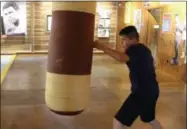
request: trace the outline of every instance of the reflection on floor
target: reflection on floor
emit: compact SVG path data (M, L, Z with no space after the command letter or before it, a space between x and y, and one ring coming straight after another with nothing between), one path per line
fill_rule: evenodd
M127 97L129 93L129 85L128 70L125 65L121 64L114 60L110 57L105 55L94 55L93 63L90 99L89 107L82 114L75 117L70 117L60 116L53 113L49 111L45 105L44 97L45 79L46 59L48 58L44 55L36 56L18 56L15 61L10 70L1 88L1 128L4 129L112 129L112 121L113 117L123 101ZM183 84L179 83L164 75L158 72L158 78L161 84L164 83L161 89L161 93L157 107L157 118L160 120L164 127L164 129L186 129L186 95L183 91ZM150 129L150 126L143 123L138 119L136 120L132 128L133 129ZM167 82L168 85L173 84L173 86L166 86ZM173 88L178 87L180 88Z
M1 72L10 61L12 56L10 55L1 55Z
M1 55L1 85L3 81L6 76L6 74L7 74L9 69L11 66L13 62L16 57L16 55Z

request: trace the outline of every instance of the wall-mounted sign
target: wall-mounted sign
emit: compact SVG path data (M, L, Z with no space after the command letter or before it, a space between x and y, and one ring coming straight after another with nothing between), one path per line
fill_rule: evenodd
M133 17L134 22L133 22L138 32L140 33L141 27L141 9L138 9L134 10L134 19Z
M1 15L3 18L5 30L5 34L8 35L9 35L26 34L27 30L27 24L26 26L27 21L26 14L26 3L24 2L15 2L9 1L7 2L1 2Z
M162 32L170 32L171 31L172 21L172 14L170 13L165 13L163 16L162 30Z

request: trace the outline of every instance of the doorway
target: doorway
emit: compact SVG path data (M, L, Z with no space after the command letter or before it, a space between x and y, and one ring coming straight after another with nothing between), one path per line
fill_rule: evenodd
M161 25L160 22L161 24L161 9L159 8L155 9L152 9L148 10L148 17L147 32L147 45L151 51L154 59L157 63L158 47L159 41L159 37Z

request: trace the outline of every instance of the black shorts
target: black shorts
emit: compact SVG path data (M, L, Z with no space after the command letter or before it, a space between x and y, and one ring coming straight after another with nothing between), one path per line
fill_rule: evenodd
M158 97L158 95L154 96L144 97L146 96L141 96L133 94L130 94L126 101L123 104L120 109L115 116L116 119L124 125L130 127L136 119L139 115L140 116L142 121L148 123L155 119L155 114L156 104Z

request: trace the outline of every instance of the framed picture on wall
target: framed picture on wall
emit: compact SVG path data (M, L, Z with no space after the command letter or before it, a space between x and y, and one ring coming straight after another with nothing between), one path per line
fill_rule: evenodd
M100 27L109 28L110 26L110 18L100 18L99 21L98 27Z
M103 28L99 28L98 31L98 37L101 38L108 38L110 35L110 29Z
M171 31L172 21L172 14L170 13L167 13L163 14L163 19L162 28L162 32L170 32Z
M108 38L110 35L110 18L101 18L99 19L98 30L98 37L101 38Z
M52 15L47 15L47 31L51 31L52 21Z
M103 27L107 28L110 28L110 22L111 22L109 18L107 19L105 19L105 26Z
M98 6L97 10L96 10L99 17L100 18L110 18L112 14L111 10L106 9L102 8L104 7Z
M1 34L4 35L5 35L5 31L3 18L1 15L0 19L1 29Z
M100 28L104 28L105 26L105 19L104 18L100 18L99 20L98 27Z
M141 9L138 9L134 10L134 24L138 32L140 33L141 27L141 21L142 17L141 13Z
M9 1L5 2L1 2L1 16L3 17L5 32L6 35L19 35L21 34L26 35L27 31L27 25L26 8L26 2L20 2Z

